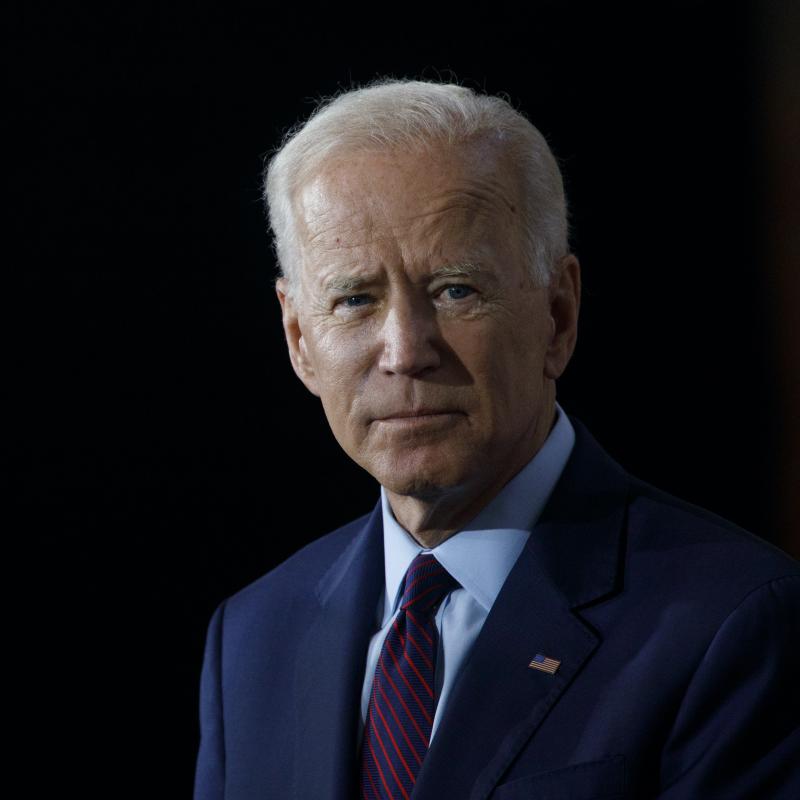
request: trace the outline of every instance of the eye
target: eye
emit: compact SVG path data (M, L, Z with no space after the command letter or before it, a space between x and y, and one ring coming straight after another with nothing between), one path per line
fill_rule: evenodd
M451 300L460 300L465 298L474 293L475 291L472 287L461 284L455 284L444 287L442 291L447 293L447 298Z
M341 298L337 303L348 308L357 308L367 304L369 301L369 295L365 294L358 294Z

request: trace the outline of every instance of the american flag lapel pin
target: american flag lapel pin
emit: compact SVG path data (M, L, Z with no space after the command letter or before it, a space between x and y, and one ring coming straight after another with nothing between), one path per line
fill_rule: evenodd
M539 653L537 653L528 665L529 668L536 669L550 674L554 674L560 666L561 662L560 660L551 658Z

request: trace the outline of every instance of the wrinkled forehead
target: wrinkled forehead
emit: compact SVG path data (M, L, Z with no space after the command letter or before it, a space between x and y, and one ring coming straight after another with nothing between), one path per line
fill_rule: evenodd
M445 146L422 152L400 152L393 150L378 150L346 154L330 159L321 170L309 178L296 192L293 205L301 246L309 251L359 245L379 236L403 236L421 240L450 231L456 234L485 232L516 225L522 212L521 188L518 176L506 154L485 143L474 143L469 145Z

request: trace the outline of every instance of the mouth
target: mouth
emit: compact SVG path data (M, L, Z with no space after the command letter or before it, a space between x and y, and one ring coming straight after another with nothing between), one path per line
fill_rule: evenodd
M422 424L428 422L433 422L442 421L455 416L464 414L462 412L451 409L428 409L424 408L412 411L403 411L383 417L374 420L377 422L396 424Z

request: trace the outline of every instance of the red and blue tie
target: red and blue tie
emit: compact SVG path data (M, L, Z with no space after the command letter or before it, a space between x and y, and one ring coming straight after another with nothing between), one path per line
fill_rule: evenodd
M401 609L395 618L384 640L372 685L361 755L361 789L364 800L409 800L421 765L429 745L435 708L434 669L438 645L438 634L434 619L437 608L447 593L460 585L431 554L420 553L412 562L405 576L402 591Z

